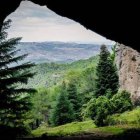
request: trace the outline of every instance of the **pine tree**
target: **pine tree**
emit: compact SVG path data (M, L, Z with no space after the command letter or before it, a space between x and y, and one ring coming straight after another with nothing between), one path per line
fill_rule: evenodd
M80 101L78 97L77 90L77 88L75 84L71 81L68 83L67 90L68 98L71 103L73 106L74 112L74 116L75 120L79 120L80 118L80 108L81 104L80 106Z
M95 96L98 97L102 95L106 95L106 94L109 90L112 94L116 94L118 90L119 82L118 78L117 69L115 65L114 65L112 60L111 60L109 51L108 51L106 46L104 45L102 45L101 48L99 62L96 68L96 73L97 77L96 82L96 87Z
M63 83L61 88L61 92L56 101L56 104L52 112L51 118L50 118L52 125L56 126L61 125L72 122L74 119L74 112L73 107L69 100L68 101L68 97L66 91L65 83Z
M34 93L35 91L34 89L26 88L21 88L17 85L22 84L27 84L28 80L28 78L32 78L34 74L30 72L30 68L34 66L35 65L29 62L18 65L18 62L24 59L27 55L16 56L16 55L19 50L16 49L16 45L18 44L21 39L22 38L17 38L7 39L7 34L6 30L10 27L10 19L3 24L3 25L2 29L0 33L0 125L3 126L9 126L13 128L21 128L23 125L24 117L26 112L30 110L31 105L30 98L30 93Z

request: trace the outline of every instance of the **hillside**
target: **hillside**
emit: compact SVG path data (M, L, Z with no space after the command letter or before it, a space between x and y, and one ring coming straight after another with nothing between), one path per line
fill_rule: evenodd
M70 71L74 70L75 72L77 70L81 71L88 68L89 67L95 67L96 64L98 60L98 56L93 56L95 57L92 57L88 59L84 60L80 60L73 62L69 64L65 64L51 63L46 63L38 64L32 69L36 74L33 79L30 79L28 85L26 86L33 87L49 87L56 84L61 80L62 80L65 75Z

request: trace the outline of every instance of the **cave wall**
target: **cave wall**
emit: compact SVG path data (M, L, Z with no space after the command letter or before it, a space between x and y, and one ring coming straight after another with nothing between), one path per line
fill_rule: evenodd
M77 1L73 0L29 0L31 1L42 6L46 5L47 7L55 12L60 15L63 16L67 17L76 21L80 23L86 27L88 29L90 29L109 39L113 40L117 42L122 43L140 51L140 48L137 47L139 41L137 35L139 27L139 19L138 21L139 13L138 2L132 2L127 1L127 3L123 2L121 1L123 0L104 1L100 0L94 0L94 2L91 0L83 0L78 3ZM19 5L22 0L3 0L5 1L0 1L0 25L6 17L11 13L18 8Z
M126 90L130 92L131 93L131 97L134 102L137 102L138 99L140 99L140 53L133 49L129 47L125 46L121 44L122 45L119 45L116 51L117 56L116 59L116 63L119 71L119 75L120 89Z

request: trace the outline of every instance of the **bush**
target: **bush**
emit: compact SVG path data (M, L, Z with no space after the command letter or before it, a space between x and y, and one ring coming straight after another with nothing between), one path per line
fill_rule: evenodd
M130 95L131 94L126 91L122 91L120 92L119 92L113 96L111 100L110 100L112 108L111 111L112 109L112 114L117 113L122 113L128 110L131 110L133 106L132 103L130 96Z
M126 111L131 110L133 106L131 101L130 94L128 92L124 91L120 92L119 92L116 94L110 99L108 97L104 96L99 96L101 97L91 99L84 107L82 111L82 115L84 119L89 117L93 119L94 120L96 125L99 126L103 126L107 124L109 124L109 122L110 120L112 125L114 123L114 119L108 118L106 117L109 115L111 115L117 113L122 113Z
M96 125L99 126L103 126L106 124L104 123L107 116L110 112L110 108L111 108L109 99L105 96L100 96L100 97L96 99L96 98L91 99L87 104L86 108L84 109L83 110L83 114L82 114L84 117L85 118L90 116L95 122Z
M97 98L95 105L96 103L96 108L95 106L93 112L94 110L94 112L91 117L94 121L95 119L95 124L98 126L104 126L105 125L105 121L106 117L110 114L110 110L111 108L109 99L105 96L99 96L101 97Z
M96 99L97 98L92 98L88 103L83 105L82 108L81 115L84 121L85 120L88 118L91 118L91 115L95 115L92 113L96 113L94 112L93 111L95 107L96 109L96 103L95 105Z

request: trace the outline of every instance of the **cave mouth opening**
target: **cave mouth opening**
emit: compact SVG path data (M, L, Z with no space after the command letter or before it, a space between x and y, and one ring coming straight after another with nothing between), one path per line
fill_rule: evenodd
M73 40L69 38L66 40L67 35L70 35L70 32L66 32L66 27L64 31L64 25L66 25L71 30L69 31L74 31L74 36L72 33L71 36L75 38L80 36L83 32L81 30L77 32L76 32L78 28L82 28L84 31L88 31L83 27L79 27L80 26L77 22L77 26L73 22L74 21L67 21L65 17L60 17L63 18L63 21L59 21L58 19L52 18L52 14L51 13L46 11L42 13L39 9L37 10L36 8L40 8L36 6L34 11L32 8L34 8L28 4L26 6L26 4L22 2L20 7L19 7L15 13L17 13L17 15L12 16L11 14L10 16L13 21L12 25L9 31L9 33L10 37L21 36L23 37L22 43L27 43L32 44L35 53L32 52L32 50L31 50L31 54L28 58L28 59L33 58L39 58L36 56L40 55L39 60L42 59L42 56L48 56L52 56L53 61L58 61L57 57L61 51L62 54L62 49L60 48L55 51L55 55L49 54L48 52L44 55L44 52L39 54L38 51L40 52L42 48L43 48L47 45L46 44L42 44L38 50L36 52L36 48L39 47L40 43L45 42L67 42L81 43L85 43L84 45L89 43L93 44L97 43L101 44L104 43L104 44L108 42L109 43L105 38L102 38L99 42L94 40L96 39L95 38L102 37L89 30L87 34L90 32L91 38L90 42L86 40L82 41L89 35L83 34L85 35L83 36L85 37L80 40L79 39ZM126 57L125 61L121 61L122 65L124 66L123 69L123 76L120 80L120 82L126 82L122 86L126 85L127 86L122 88L128 88L130 91L134 89L133 84L135 88L135 83L138 76L134 71L128 71L128 66L130 66L129 69L131 67L135 70L135 65L133 68L130 64L127 60L130 56ZM135 34L130 34L130 30L126 30L125 34L121 34L121 30L124 28L120 28L117 33L119 34L114 33L115 37L111 37L117 40L117 34L122 36L118 39L120 42L123 37L122 37L123 35L126 39L128 44L132 41L132 36L134 36L134 42L135 40ZM127 77L129 74L130 73L130 74L135 73L135 78ZM29 8L22 11L17 11L21 9L22 5L25 5L24 9L25 8ZM33 11L34 16L29 16L29 12L30 12ZM70 28L73 24L77 27L75 28ZM127 34L131 37L129 38L124 36ZM19 18L18 14L22 16L19 21ZM46 24L43 24L43 21L49 25L47 27ZM37 18L36 15L37 15L43 18ZM26 44L27 48L25 48L25 50L28 48L28 44ZM48 10L45 6L44 10ZM51 24L49 24L49 23L49 18L51 22ZM62 28L64 32L65 30L65 35L62 31ZM72 48L69 48L69 52L70 52ZM125 53L126 53L126 48L124 49ZM127 23L131 26L130 22ZM71 61L69 58L66 60ZM61 27L61 30L57 30L60 29L60 28L57 27ZM55 30L49 30L50 28ZM78 52L79 54L79 50L75 50ZM52 75L56 77L58 75ZM138 85L135 89L137 90ZM124 26L125 24L127 22L124 22ZM105 41L100 41L103 39ZM7 17L7 19L10 18L10 17ZM45 37L48 35L48 38ZM51 36L53 38L49 38ZM46 60L49 58L45 58ZM45 38L42 40L40 39ZM76 56L78 55L73 54ZM67 54L66 57L64 58L67 58ZM94 34L94 37L92 35ZM62 39L66 38L65 39L65 40ZM63 48L66 49L66 48L67 47ZM44 15L47 14L49 15ZM42 27L41 29L39 28ZM57 32L52 32L55 31ZM124 41L123 39L122 42ZM129 51L132 52L134 51ZM83 58L84 54L82 57Z
M67 1L41 0L27 0L42 6L45 5L50 9L58 14L62 16L67 17L76 21L83 25L87 28L98 33L103 36L104 36L109 39L114 40L118 42L127 46L129 46L138 51L140 51L138 46L139 42L137 35L139 30L138 20L139 14L138 2L127 2L127 6L120 1L113 2L109 2L105 1L106 2L95 1L94 3L91 1L86 2L84 1L80 1L80 3L76 2L72 0L71 1ZM12 1L6 0L5 1L1 1L0 6L0 24L2 25L3 22L6 17L11 13L18 8L20 4L23 0L16 0ZM26 0L27 1L23 1L26 2L28 1Z
M113 42L111 41L106 39L106 38L99 35L92 31L85 28L80 24L74 21L64 17L62 17L50 10L45 6L40 6L33 3L29 1L22 1L20 5L16 11L9 15L6 19L12 19L12 26L10 30L9 31L9 36L14 36L18 35L23 37L23 41L27 41L31 42L38 41L56 41L75 42L99 43L102 44L104 43L109 44Z
M29 1L22 1L18 9L7 17L6 20L8 19L12 19L12 23L10 29L8 30L9 38L16 37L22 37L22 43L26 44L26 46L31 46L32 49L36 49L31 45L33 42L37 44L34 44L37 50L41 51L42 44L45 42L45 46L48 43L52 43L56 45L60 44L64 46L63 50L59 48L56 49L56 55L52 55L47 52L45 53L47 54L54 57L53 61L57 60L57 56L61 53L61 54L66 52L64 51L69 51L71 54L82 50L78 48L76 48L78 50L73 50L74 48L71 48L68 44L73 44L71 43L80 44L84 44L97 45L99 46L103 44L107 45L111 45L115 44L115 42L107 39L94 32L90 30L87 30L85 27L78 23L74 21L64 17L58 15L52 11L50 10L45 6L40 6L33 3ZM92 51L88 49L88 57L87 55L83 55L81 54L78 59L84 59L94 55L94 51L92 48ZM24 51L26 50L30 51L25 53L31 53L31 55L27 58L29 58L35 55L32 51L26 48ZM68 58L69 60L73 59L78 60L75 58L76 57L71 55L71 58L69 55ZM42 59L44 56L45 51L43 54L38 54L41 55L38 59Z

